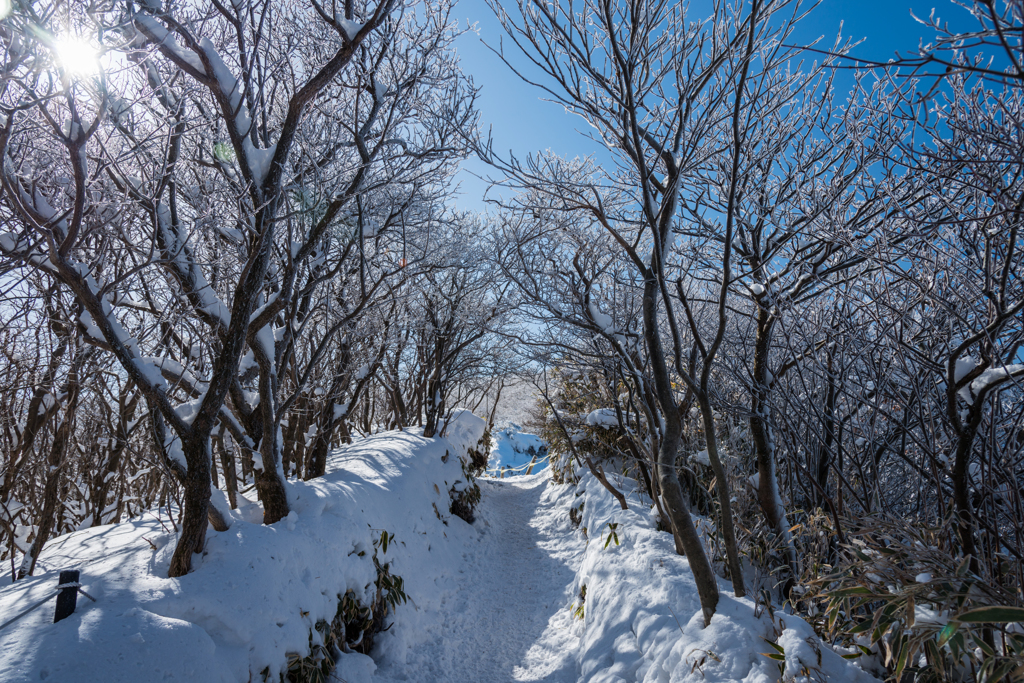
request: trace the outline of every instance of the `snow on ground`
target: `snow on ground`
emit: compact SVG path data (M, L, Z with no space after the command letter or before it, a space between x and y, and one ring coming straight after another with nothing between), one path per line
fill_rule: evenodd
M194 572L172 580L166 576L176 537L168 521L149 514L138 520L80 531L54 540L43 550L37 575L0 589L0 622L55 591L59 569L80 568L83 587L97 602L79 596L76 614L53 625L53 600L0 632L0 680L9 683L41 680L87 682L182 680L198 682L260 680L263 669L276 681L289 652L308 653L311 629L318 620L334 618L339 595L350 589L367 605L376 575L372 562L373 543L383 529L395 537L382 561L392 561L392 572L403 577L411 600L397 610L394 627L378 640L381 658L406 650L405 638L419 630L425 613L435 609L438 582L455 573L462 559L450 548L478 535L474 528L449 513L449 490L463 475L459 459L483 432L484 422L465 412L449 426L447 439L426 439L410 431L376 435L334 452L325 478L287 484L292 514L271 527L249 522L246 514L234 512L228 532L209 532L206 553L194 558ZM340 668L350 672L373 670L371 658L356 654L343 656Z
M493 443L488 463L488 474L495 476L499 475L505 467L513 471L508 474L523 474L536 455L537 459L533 474L547 467L547 461L544 457L546 453L546 443L538 436L521 432L519 426L513 422L502 428L495 428L492 432Z
M656 530L651 510L632 493L627 511L587 472L577 486L552 484L547 473L479 481L483 495L473 526L448 514L448 491L462 475L457 456L482 433L482 421L465 413L449 427L447 439L427 440L410 431L373 436L335 453L325 478L289 486L294 515L271 527L245 521L237 512L227 533L210 533L207 554L196 558L196 571L180 579L165 579L174 537L156 517L83 531L57 539L43 552L40 575L0 589L0 613L6 618L53 591L58 569L81 567L84 589L99 599L95 604L81 597L76 615L52 625L52 601L0 634L0 681L244 681L260 679L264 666L275 681L288 652L307 652L311 626L319 619L333 617L338 594L349 588L364 597L375 576L370 558L375 537L383 529L396 536L383 559L404 579L409 602L398 607L392 628L378 635L373 658L344 654L332 679L355 683L510 683L514 681L601 683L779 682L830 680L868 683L875 680L824 646L801 619L785 614L785 624L755 614L753 601L733 598L728 582L722 581L718 613L705 629L694 582L685 558L675 556L671 535ZM785 649L784 663L760 654L773 652L764 637ZM579 531L572 527L569 510L583 506ZM614 476L621 489L631 490L636 483ZM510 433L504 443L533 441Z
M414 681L418 683L508 683L515 681L548 681L554 683L572 683L577 680L576 651L579 639L572 633L570 609L572 583L586 541L571 529L568 514L573 489L548 484L547 472L500 481L480 480L483 496L474 526L480 534L463 542L461 563L453 574L438 582L440 600L433 611L431 623L419 634L420 642L408 648L404 661L393 658L382 661L374 682Z
M612 496L588 472L577 486L552 484L546 471L530 476L479 481L484 495L477 511L476 537L460 537L462 559L454 573L439 582L414 643L407 629L405 656L392 651L372 678L345 678L350 683L440 683L538 681L558 683L682 683L711 682L776 683L784 679L798 683L817 681L878 682L824 646L805 622L792 615L785 616L785 626L756 616L752 600L732 598L730 583L721 580L719 611L705 630L694 583L685 558L675 555L671 535L657 531L649 508L631 495L631 510L621 511ZM785 649L786 662L778 662L760 654L774 651L762 638L767 636ZM588 527L586 535L570 525L569 510L583 503L582 527ZM615 524L619 543L608 543L609 523ZM587 585L583 609L578 610L582 585ZM620 478L617 482L626 490L635 483Z
M675 554L671 534L657 531L651 509L632 496L629 510L621 510L613 496L588 471L577 486L575 507L582 505L581 531L585 527L589 540L574 587L575 595L586 585L582 622L575 627L582 639L579 652L580 681L588 683L716 683L720 682L773 683L780 681L847 681L851 683L870 683L876 680L820 642L809 625L794 615L783 615L784 624L772 623L768 616L755 617L755 605L750 599L733 597L730 582L719 580L720 602L710 625L705 629L693 575L686 559ZM777 662L760 653L775 652L763 639L767 637L784 648L786 656L784 678ZM614 480L620 490L629 490L636 483L616 476ZM619 542L608 540L613 530Z

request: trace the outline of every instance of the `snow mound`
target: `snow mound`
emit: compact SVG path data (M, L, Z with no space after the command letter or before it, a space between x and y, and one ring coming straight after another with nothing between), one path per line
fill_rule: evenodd
M498 475L502 473L518 475L525 473L531 462L536 463L531 473L536 473L548 466L545 457L547 450L547 443L539 436L522 432L517 424L511 423L506 427L492 432L493 444L489 458L488 473L492 475Z
M80 568L82 588L98 600L95 604L80 596L76 614L54 625L52 601L0 632L0 680L10 683L45 680L83 683L174 679L198 682L262 680L262 671L276 681L286 666L288 653L308 654L316 621L333 619L340 595L351 589L364 604L369 604L376 574L372 561L374 541L384 529L395 538L380 561L391 563L391 572L404 578L409 601L394 613L394 628L377 636L375 656L402 658L419 624L421 610L429 610L436 600L437 580L453 572L459 556L445 547L477 532L450 513L448 491L464 477L459 460L483 434L484 421L462 412L450 424L451 439L426 439L412 431L377 434L333 453L324 478L287 484L292 513L279 523L265 527L239 511L231 511L231 529L220 534L210 529L205 553L193 559L194 572L177 579L166 578L176 536L169 520L152 513L133 521L79 531L54 540L44 549L35 576L0 589L0 614L7 618L54 593L59 570ZM338 668L350 683L366 680L375 667L369 657L353 654L343 656Z
M594 427L598 427L606 429L618 428L618 418L615 410L611 409L602 408L593 411L586 416L586 425Z
M576 508L583 501L581 529L585 528L589 541L576 579L574 613L583 617L574 625L581 639L578 657L581 683L723 683L727 682L772 683L780 681L827 680L869 683L877 680L833 652L815 636L810 626L794 615L785 615L785 627L779 637L768 616L756 617L752 600L734 598L729 582L720 579L720 602L709 627L704 627L696 586L686 558L675 555L672 535L657 530L651 509L633 494L629 500L630 510L621 510L612 496L588 471L577 486ZM766 637L786 649L785 679L777 661L762 654L776 651L764 641ZM636 487L634 481L613 475L617 488L627 491ZM802 671L812 674L805 680Z
M463 458L470 449L475 448L482 437L486 428L485 420L474 415L471 411L464 409L457 409L447 420L443 428L439 431Z

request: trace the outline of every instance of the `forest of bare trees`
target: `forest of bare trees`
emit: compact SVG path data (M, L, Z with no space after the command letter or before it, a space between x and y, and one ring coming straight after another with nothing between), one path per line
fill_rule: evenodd
M25 3L3 23L3 219L3 503L4 554L18 577L29 574L46 539L84 526L104 524L152 509L179 510L182 531L171 574L187 573L192 553L202 548L208 518L218 529L224 505L236 506L239 487L255 488L269 524L289 513L283 479L323 475L328 450L358 431L423 422L436 429L438 412L481 391L501 355L484 336L507 314L498 288L480 265L476 218L454 212L445 200L457 160L467 151L461 131L474 127L473 90L454 64L452 42L459 33L448 5L434 3L427 13L388 0L368 5L295 9L290 3L198 3L161 11L158 3ZM103 38L104 68L84 74L54 56L56 35L69 29Z
M485 140L477 147L503 185L519 190L511 199L495 199L500 224L495 257L520 296L520 313L533 320L529 343L557 376L548 415L571 423L546 428L568 477L582 435L643 483L696 576L707 621L720 599L713 572L725 573L738 597L746 594L744 559L764 573L749 587L815 618L822 634L849 644L885 646L885 664L896 679L926 660L931 679L954 680L967 669L984 681L1021 673L1022 640L1012 625L1024 615L1021 492L1024 403L1022 219L1024 215L1024 63L1021 3L966 2L970 26L961 33L925 18L936 39L911 56L884 64L853 59L857 49L842 40L800 47L800 21L813 6L795 2L714 3L712 16L695 16L677 3L588 1L553 3L493 3L508 36L502 56L526 54L535 69L519 73L591 126L594 157L570 160L549 154L510 158ZM714 521L713 547L704 548L690 512L694 506ZM616 417L614 429L587 419L594 409ZM945 626L958 613L971 636ZM967 608L1013 607L972 617ZM922 618L922 605L942 619Z
M181 531L170 575L186 575L208 532L253 490L270 525L289 514L286 479L323 476L330 449L376 430L420 426L433 437L458 405L492 416L497 388L516 367L543 374L542 428L552 447L555 478L572 478L577 465L635 476L694 573L706 622L720 602L717 574L769 607L797 610L833 643L879 653L892 680L1000 679L1024 672L1024 349L1024 5L1018 0L965 0L960 25L921 19L933 39L898 59L873 61L846 38L806 41L801 22L814 3L762 0L697 8L666 0L521 0L490 3L506 34L498 51L516 73L587 123L591 157L511 156L479 136L474 84L462 71L453 42L462 33L451 2L399 0L16 1L0 27L0 551L13 580L30 575L46 541L74 530L155 513ZM459 162L473 153L488 163L497 188L484 215L456 210L452 199ZM102 53L94 65L62 60L58 36L86 36ZM615 417L609 424L586 420L595 410Z

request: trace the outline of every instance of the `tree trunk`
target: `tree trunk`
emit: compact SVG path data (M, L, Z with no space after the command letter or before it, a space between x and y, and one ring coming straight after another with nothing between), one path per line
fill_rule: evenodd
M796 553L780 494L776 471L775 452L770 430L768 397L770 390L768 378L768 356L774 324L774 320L764 306L759 305L753 372L753 384L750 425L758 473L757 500L767 523L784 545L788 574L783 583L783 595L787 597L797 577Z
M717 579L711 566L689 512L675 466L675 462L677 455L678 429L675 434L667 434L662 443L657 466L658 477L666 509L676 537L681 545L694 576L703 613L705 626L709 624L716 610L719 597Z
M209 440L204 436L183 439L182 446L187 464L187 470L183 479L184 496L183 503L183 513L179 538L172 556L168 575L172 578L183 576L188 573L191 567L191 557L193 553L199 553L203 551L208 521L208 510L211 493L210 456L207 447Z
M65 454L78 405L81 384L80 379L82 368L88 360L91 352L79 350L70 371L65 391L66 395L64 415L63 419L55 431L47 463L48 469L44 493L44 503L35 538L29 552L24 559L18 575L19 579L32 574L39 556L52 531L55 513L62 499L59 494L60 482L65 458Z
M92 527L100 526L104 523L103 516L111 481L120 467L121 458L127 446L130 435L128 427L133 417L141 395L136 391L129 401L124 402L124 396L134 388L131 384L125 388L125 392L121 398L121 407L119 412L117 430L113 438L114 443L109 449L105 467L98 472L93 490L93 503L95 511L92 522Z
M237 509L237 476L234 457L227 449L224 442L224 431L222 427L221 431L215 438L215 446L219 452L222 470L225 481L225 489L232 509Z
M39 556L51 533L56 509L58 502L58 489L62 469L61 465L63 446L63 440L55 437L48 462L49 466L44 490L43 509L37 527L36 535L28 553L24 558L18 572L18 580L33 574Z
M260 368L259 383L260 404L255 412L259 414L262 427L259 448L262 467L256 468L254 472L255 485L259 498L264 508L264 524L272 524L287 516L289 511L286 493L284 487L283 472L279 471L281 464L280 445L278 439L280 427L278 421L281 417L277 412L277 396L278 380L270 351L258 343L250 347Z
M264 467L254 471L255 486L260 500L264 507L264 524L272 524L286 517L289 511L287 497L281 476L277 470L274 455L268 456L264 453ZM271 459L271 466L267 466L267 459ZM269 450L274 448L272 444L265 448Z
M330 449L330 444L333 433L333 420L326 416L322 416L319 428L313 445L308 454L304 478L308 480L325 475L326 470L326 462ZM329 408L333 413L333 404L329 404Z
M36 436L51 417L56 407L56 402L50 410L45 409L43 401L47 395L52 395L54 379L69 345L68 334L61 334L59 343L51 356L49 365L42 380L35 388L29 404L25 426L19 436L18 445L10 457L10 462L0 486L0 501L8 502L21 469L31 454Z
M681 418L676 405L668 369L661 344L657 313L657 284L652 274L648 273L643 302L644 334L651 360L651 368L654 376L658 401L665 426L665 434L661 440L657 463L658 478L666 508L674 531L682 545L695 580L706 627L716 612L719 596L717 581L689 512L675 466L681 434Z
M718 453L718 446L710 400L706 394L698 395L698 401L702 414L709 460L716 477L716 488L720 507L722 532L726 549L728 563L735 596L742 597L746 595L741 563L739 558L731 508L731 493L727 473Z
M957 531L964 557L970 556L970 570L977 574L979 570L974 534L974 513L971 505L968 467L973 443L980 421L980 409L976 406L972 406L966 422L957 437L956 450L952 475L954 499L957 515Z
M424 437L431 438L435 436L438 430L440 421L442 417L444 409L444 400L441 376L441 368L437 366L428 384L427 395L425 399L426 411L426 419L423 434Z

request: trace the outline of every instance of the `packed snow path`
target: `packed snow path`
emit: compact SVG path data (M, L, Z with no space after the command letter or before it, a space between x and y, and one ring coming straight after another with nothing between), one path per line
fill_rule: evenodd
M546 485L550 475L545 471L537 475L500 480L479 480L483 495L477 511L477 537L465 544L457 575L448 578L443 586L439 613L424 642L410 648L405 663L383 661L374 680L428 683L507 683L518 681L576 682L578 638L571 633L572 583L584 549L584 541L569 525L565 492ZM411 601L401 609L415 609Z

